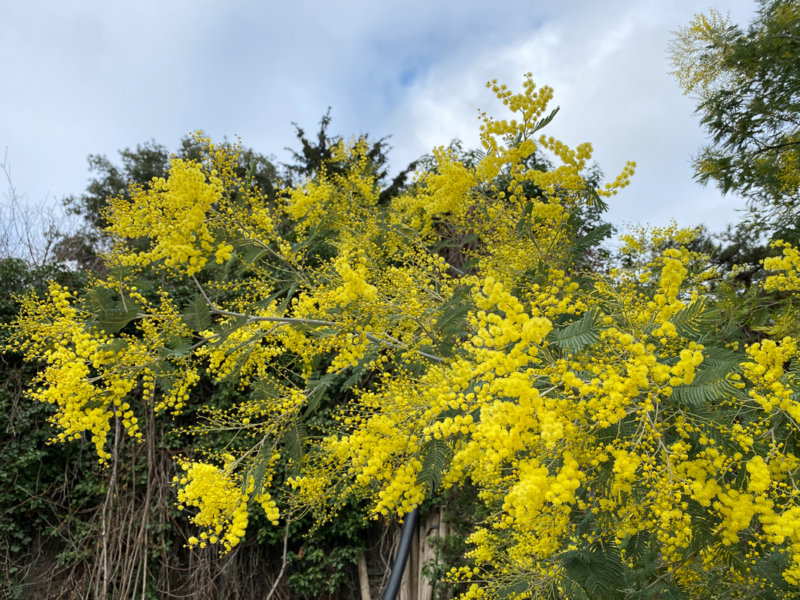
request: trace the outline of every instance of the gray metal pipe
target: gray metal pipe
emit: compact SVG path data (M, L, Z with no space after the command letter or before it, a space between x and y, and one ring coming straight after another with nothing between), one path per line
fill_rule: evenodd
M419 515L418 508L416 508L406 515L402 531L401 539L387 586L382 596L382 600L395 600L399 591L400 585L412 544L413 536L418 523Z

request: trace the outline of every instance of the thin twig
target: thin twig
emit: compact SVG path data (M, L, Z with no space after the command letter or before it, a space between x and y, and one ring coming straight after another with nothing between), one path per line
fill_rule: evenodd
M287 517L283 542L283 546L281 567L275 580L270 590L265 599L266 600L271 600L281 580L287 564L287 556L289 532L291 521L291 514L286 516Z
M219 315L245 319L249 322L268 322L284 324L338 327L341 325L333 321L317 319L298 318L294 317L260 316L252 315L223 309L216 305L208 296L200 283L193 276L192 278L208 305L211 312ZM377 336L370 332L364 332L367 339L375 343L398 349L408 349L409 345L390 336L383 338ZM421 350L416 350L417 354L433 362L445 364L445 359Z

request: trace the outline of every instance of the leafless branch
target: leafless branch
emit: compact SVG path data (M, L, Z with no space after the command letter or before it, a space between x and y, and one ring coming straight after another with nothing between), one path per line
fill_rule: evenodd
M5 181L6 189L0 202L0 258L16 258L24 260L33 266L41 266L52 260L52 252L59 235L68 229L68 218L60 208L45 198L38 202L31 202L18 192L13 182L11 168L6 148L0 167L0 175Z
M266 600L271 600L281 580L287 564L287 554L289 533L291 521L291 514L287 515L287 516L283 542L283 546L281 566L276 578L270 590L265 599Z

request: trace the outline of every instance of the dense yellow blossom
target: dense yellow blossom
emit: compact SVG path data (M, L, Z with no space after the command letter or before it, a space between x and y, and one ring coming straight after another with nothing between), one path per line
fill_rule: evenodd
M111 421L118 418L130 435L139 436L133 406L181 412L204 372L216 380L231 379L250 397L228 410L208 413L203 427L236 431L242 442L228 457L181 461L177 498L201 531L188 542L229 550L243 538L250 504L260 504L273 523L281 516L280 502L333 519L345 500L357 499L370 519L401 518L443 489L468 485L475 489L481 516L468 537L471 566L450 576L465 585L464 598L496 597L510 581L526 583L518 597L537 598L568 583L568 554L613 547L627 569L635 569L631 540L646 539L656 574L707 597L700 573L727 573L726 555L758 542L726 586L760 581L752 560L785 553L784 582L800 582L799 461L794 451L800 414L796 337L765 335L741 342L727 337L735 328L715 311L721 276L692 242L698 232L674 227L628 232L615 264L593 271L583 268L575 251L582 212L625 187L634 169L630 163L607 185L588 181L592 145L570 146L543 133L553 90L536 87L528 75L518 95L494 81L489 86L514 115L500 120L481 113L481 154L466 162L453 150L435 149L429 169L390 202L380 203L378 181L363 141L336 145L331 160L298 186L281 190L273 202L234 175L235 152L208 145L201 160L172 160L169 175L112 202L108 214L116 269L106 280L93 283L84 302L54 284L45 298L26 297L13 344L46 366L31 396L59 407L54 419L61 440L87 434L104 460ZM797 292L798 252L781 244L783 255L764 262L772 274L760 291ZM148 296L136 289L136 277L155 269L175 278L195 294L194 300L162 291ZM324 398L337 406L326 425L308 434L304 423ZM103 327L97 315L124 314L120 328ZM292 474L283 482L276 474L277 456L285 456ZM222 263L234 265L238 280L213 270ZM553 168L535 165L534 152L545 152Z
M205 547L207 543L215 544L219 543L227 551L238 544L244 536L248 521L247 499L253 491L254 484L251 480L245 488L230 471L231 455L224 469L204 462L183 462L181 466L183 474L174 478L174 482L179 485L178 496L179 508L195 507L199 510L191 516L191 521L202 529L199 539L193 536L189 538L189 545ZM269 520L277 524L279 513L274 501L268 492L260 491L255 498L262 506Z
M769 257L763 260L765 270L775 272L767 278L764 285L765 290L800 291L800 250L788 243L781 240L777 240L770 245L774 248L781 249L781 256Z
M231 256L233 248L229 244L216 242L206 222L206 214L222 198L222 182L213 172L208 178L199 164L181 159L172 159L168 178L155 179L147 189L133 188L130 201L120 198L112 199L110 210L114 215L109 231L120 239L133 239L147 236L153 240L150 249L137 253L119 253L117 259L121 265L143 265L162 260L167 267L180 267L189 275L196 273L207 263L210 254L214 252L216 262L222 262Z

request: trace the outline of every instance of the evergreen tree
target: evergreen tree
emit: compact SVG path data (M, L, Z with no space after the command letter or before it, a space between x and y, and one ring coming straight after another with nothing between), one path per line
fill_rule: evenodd
M800 4L795 0L759 0L757 15L747 28L740 27L715 10L696 16L689 25L677 31L670 49L675 74L685 93L690 94L697 100L701 122L710 135L710 143L701 150L695 161L696 178L703 183L714 182L724 193L735 192L745 197L751 210L746 222L747 226L793 240L798 237L800 200Z

